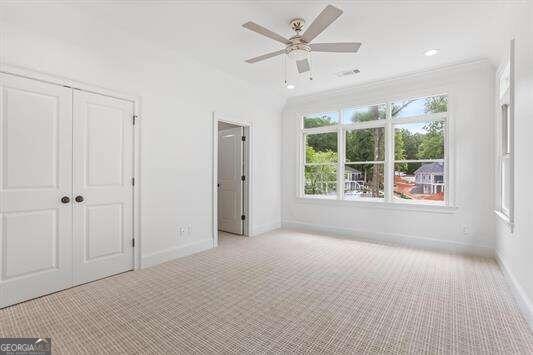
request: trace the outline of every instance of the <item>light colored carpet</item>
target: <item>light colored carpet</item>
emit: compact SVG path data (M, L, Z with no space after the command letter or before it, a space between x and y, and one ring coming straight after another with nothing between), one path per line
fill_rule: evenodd
M282 352L479 353L533 353L533 337L508 290L501 272L493 260L375 244L288 231L279 231L252 238L224 236L218 248L143 270L126 273L27 302L0 311L0 336L52 337L53 352L72 353Z

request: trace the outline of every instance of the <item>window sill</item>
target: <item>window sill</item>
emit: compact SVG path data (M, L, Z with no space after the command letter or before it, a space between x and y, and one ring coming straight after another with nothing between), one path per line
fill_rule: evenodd
M514 234L514 223L510 221L509 217L500 211L494 210L495 215L505 224L511 234Z
M310 197L296 197L296 202L299 203L316 204L321 205L352 206L360 208L369 208L384 209L402 211L424 212L431 213L437 213L450 214L458 212L458 207L435 204L419 204L403 202L388 202L376 200L366 201L342 200L338 200L334 197L330 198Z

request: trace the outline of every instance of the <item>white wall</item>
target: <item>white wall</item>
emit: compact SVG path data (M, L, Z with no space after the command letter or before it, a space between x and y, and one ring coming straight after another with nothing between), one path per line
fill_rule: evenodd
M254 163L253 220L252 233L267 230L280 225L281 217L280 176L281 100L220 71L201 64L177 53L110 34L98 41L81 38L75 43L50 37L7 23L0 24L0 58L2 62L52 74L140 96L142 105L141 122L141 226L143 265L149 265L211 246L212 228L212 111L228 112L253 123L254 129ZM192 235L178 241L177 234L178 226L185 226L192 224Z
M494 245L493 185L493 94L494 68L485 60L402 77L390 80L309 96L289 99L283 118L283 222L285 226L309 228L336 232L371 239L415 244L491 255ZM388 209L378 203L331 201L297 198L297 139L299 120L303 113L322 112L343 107L373 104L393 98L420 97L443 92L449 93L450 126L453 152L451 162L454 173L451 177L455 184L455 209L441 209L409 210L405 207ZM466 226L469 232L465 235L462 229Z
M515 116L515 216L515 231L512 235L507 225L501 219L497 219L497 244L496 249L498 257L508 276L523 312L526 316L533 330L533 191L532 187L533 173L533 104L533 28L531 24L533 20L533 6L530 1L527 9L517 14L510 36L515 38Z

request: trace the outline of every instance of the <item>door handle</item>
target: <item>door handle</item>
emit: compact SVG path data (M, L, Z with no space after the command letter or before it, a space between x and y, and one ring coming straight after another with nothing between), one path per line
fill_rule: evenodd
M70 202L70 198L68 196L64 196L59 200L64 204L68 204Z
M79 195L75 197L75 201L79 203L83 202L84 200L83 196Z

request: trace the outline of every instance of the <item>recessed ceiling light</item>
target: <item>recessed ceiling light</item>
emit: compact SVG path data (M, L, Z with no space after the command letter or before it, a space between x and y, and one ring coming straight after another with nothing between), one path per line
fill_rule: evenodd
M425 57L426 56L431 56L435 55L440 51L437 49L431 49L424 52Z
M287 84L286 87L287 89L291 90L295 89L295 85L291 84Z

